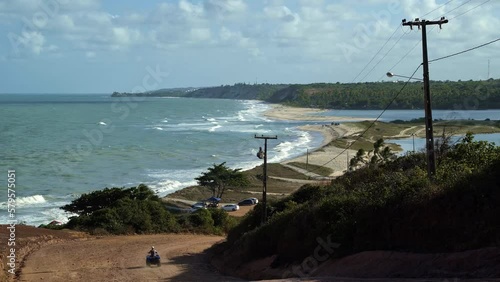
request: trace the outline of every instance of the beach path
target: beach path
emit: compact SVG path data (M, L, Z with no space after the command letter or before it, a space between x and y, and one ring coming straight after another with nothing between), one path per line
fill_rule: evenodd
M167 234L163 235L118 236L102 237L97 239L64 241L56 244L45 245L27 258L18 281L242 281L238 279L221 275L212 267L203 251L217 242L221 241L225 237L215 236ZM153 244L162 258L162 265L158 267L148 267L145 263L146 254Z

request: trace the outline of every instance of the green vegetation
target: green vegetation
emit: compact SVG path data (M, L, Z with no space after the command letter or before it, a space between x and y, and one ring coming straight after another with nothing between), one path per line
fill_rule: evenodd
M83 195L61 208L66 211L76 213L66 225L54 227L50 226L40 226L45 228L58 229L66 228L85 231L95 234L138 234L172 232L192 232L212 234L221 234L225 233L238 222L235 218L229 217L225 211L220 209L201 209L192 213L175 215L168 211L163 203L146 185L142 184L136 187L126 188L106 188Z
M232 86L228 85L195 89L196 88L185 88L165 89L144 93L113 93L112 97L133 96L175 96L205 98L243 99L258 99L273 103L284 103L292 106L325 108L332 109L384 109L394 98L405 82L367 82L365 83L318 83L303 85L296 84L292 85L282 84L252 84L238 83ZM434 109L466 110L479 109L500 109L500 79L490 79L485 81L431 81L432 105ZM410 82L404 90L390 105L389 109L423 109L422 82Z
M314 171L314 173L324 176L330 176L333 172L333 170L327 167L325 167L317 165L309 164L298 162L291 162L290 165L310 171Z
M403 86L405 82L368 82L366 83L349 83L343 84L319 83L304 85L292 85L275 93L275 94L266 101L277 103L285 103L293 106L326 108L331 109L384 109L393 99ZM500 79L490 79L485 81L431 81L432 105L434 109L468 110L473 109L500 109ZM410 82L389 107L391 109L423 109L422 82Z
M277 163L268 163L268 174L269 178L267 183L268 189L268 199L279 199L300 188L301 184L274 179L274 176L286 178L299 179L308 179L307 177L289 168ZM249 183L244 189L226 189L223 199L224 202L238 202L246 198L253 197L261 198L263 185L262 180L263 169L261 165L256 167L246 171L242 171ZM213 193L207 188L199 186L194 186L179 190L169 195L169 197L190 200L197 200L206 199L212 196Z
M390 147L385 144L382 138L373 143L373 149L367 152L363 149L359 149L354 157L350 160L349 169L352 170L359 168L361 166L369 165L370 166L377 166L381 164L385 163L397 157L395 155L392 151Z
M222 85L217 87L213 87L201 88L195 91L193 91L187 94L186 97L205 98L239 99L252 99L266 100L273 95L278 91L289 86L285 84L255 84L237 83L232 86L228 85Z
M221 198L228 187L243 187L248 186L249 182L245 176L241 171L241 169L230 169L229 167L225 166L225 162L217 165L215 163L212 167L208 168L207 172L203 172L199 177L195 178L200 186L206 187L212 192L212 196L216 197Z
M218 251L223 252L227 267L235 267L245 262L275 255L273 268L299 262L313 254L320 240L338 244L332 256L339 257L366 250L397 250L415 252L451 252L500 245L500 175L500 148L483 141L475 142L469 133L463 141L452 146L443 145L438 151L437 161L438 165L435 181L430 182L427 176L425 154L414 153L377 166L367 166L339 177L327 186L305 186L285 198L270 204L267 224L260 225L261 209L260 204L229 232L227 242L220 246Z
M135 96L144 97L182 97L187 95L191 92L196 90L196 88L189 87L187 88L180 88L160 89L158 90L141 93L115 92L113 92L111 96L114 97L131 97Z

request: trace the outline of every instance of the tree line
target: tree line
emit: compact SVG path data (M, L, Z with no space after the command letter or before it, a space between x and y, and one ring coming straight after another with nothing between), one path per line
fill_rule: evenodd
M230 99L255 99L273 103L281 103L293 106L333 109L383 109L387 107L391 109L422 109L424 105L423 98L423 82L409 82L402 91L405 81L395 81L393 82L338 83L288 84L253 84L239 83L232 85L223 85L215 87L191 88L163 89L145 93L113 93L112 97L137 96L148 96L152 97L165 96ZM500 79L489 79L478 81L430 81L430 87L433 109L469 110L484 109L500 109Z

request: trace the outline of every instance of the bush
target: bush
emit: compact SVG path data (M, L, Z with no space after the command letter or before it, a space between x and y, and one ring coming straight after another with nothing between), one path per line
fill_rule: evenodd
M145 185L138 185L140 186L126 189L122 188L109 188L83 195L62 208L68 211L78 212L81 215L71 218L66 225L66 228L82 230L93 232L97 230L101 233L108 232L112 234L175 232L180 230L175 218L165 207L158 197Z
M275 265L299 262L314 252L318 238L330 238L331 242L341 244L332 255L341 256L366 250L400 250L416 252L451 252L500 245L500 174L500 148L486 142L475 142L469 136L438 159L437 176L435 181L429 182L426 170L425 154L420 153L408 155L377 167L367 167L339 177L326 187L304 186L290 196L269 205L270 217L266 224L261 225L261 204L243 218L240 223L228 233L225 256L235 263L276 255Z

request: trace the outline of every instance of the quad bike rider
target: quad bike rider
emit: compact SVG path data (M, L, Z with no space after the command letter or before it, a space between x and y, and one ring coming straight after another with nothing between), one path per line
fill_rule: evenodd
M146 263L149 267L152 263L153 264L160 266L160 257L158 253L154 247L155 246L152 246L146 257Z

